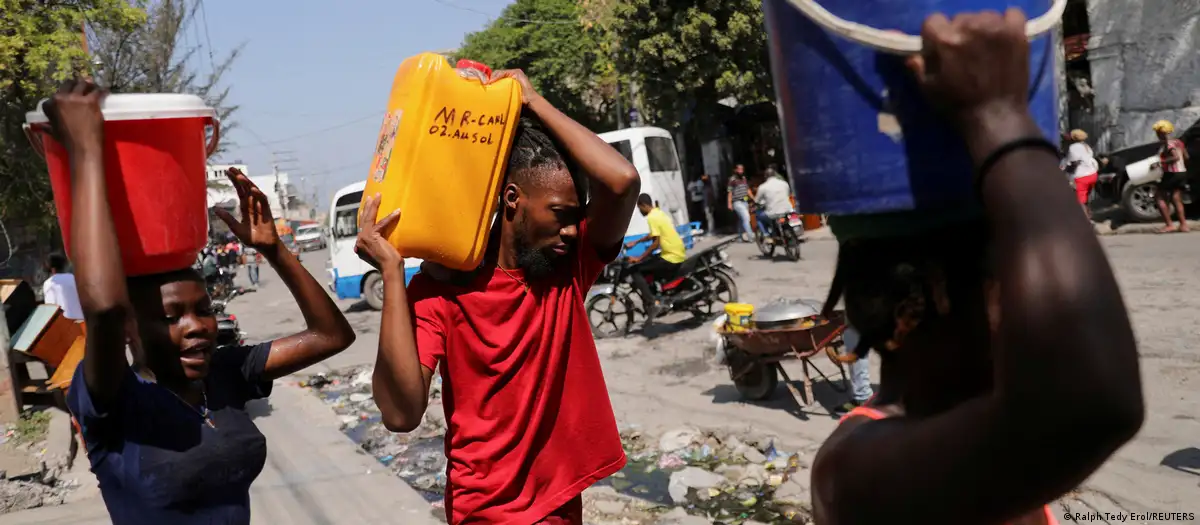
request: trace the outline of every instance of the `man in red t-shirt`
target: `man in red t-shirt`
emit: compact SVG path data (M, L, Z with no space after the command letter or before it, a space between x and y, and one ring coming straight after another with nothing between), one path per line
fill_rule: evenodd
M430 381L435 369L442 371L448 464L446 506L450 523L582 523L582 490L621 469L626 461L583 303L587 291L604 268L618 254L641 187L637 170L616 150L542 99L520 71L501 71L492 78L513 78L522 84L525 105L508 164L508 180L502 189L500 216L483 265L474 272L442 281L423 271L405 289L402 257L384 240L399 217L399 211L377 222L378 196L364 198L356 251L383 272L385 296L373 390L386 427L401 433L418 427L426 408Z

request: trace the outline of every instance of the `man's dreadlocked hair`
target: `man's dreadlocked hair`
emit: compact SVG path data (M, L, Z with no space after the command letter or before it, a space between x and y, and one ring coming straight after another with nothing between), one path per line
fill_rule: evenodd
M952 316L973 307L984 308L983 280L991 274L987 249L989 242L986 226L980 220L917 236L844 242L839 249L835 274L824 310L829 313L842 298L847 317L861 336L858 348L849 349L864 358L871 348L884 349L887 342L894 340L897 329L897 318L904 319L909 328L915 328L939 317ZM945 314L940 312L935 299L940 296L951 306ZM936 295L934 287L944 286L944 293Z
M547 177L558 170L565 169L570 173L579 194L581 204L586 202L587 183L578 176L579 171L560 143L547 132L541 120L534 115L529 114L520 116L515 133L514 141L508 161L507 167L509 180L521 187L529 189L543 185Z

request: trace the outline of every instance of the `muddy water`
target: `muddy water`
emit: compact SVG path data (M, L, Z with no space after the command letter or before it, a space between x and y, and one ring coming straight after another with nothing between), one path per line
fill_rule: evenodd
M668 470L657 468L657 457L651 457L644 459L630 459L625 468L610 477L600 481L597 485L610 486L615 490L623 494L666 506L673 505L668 490L670 475L676 469Z

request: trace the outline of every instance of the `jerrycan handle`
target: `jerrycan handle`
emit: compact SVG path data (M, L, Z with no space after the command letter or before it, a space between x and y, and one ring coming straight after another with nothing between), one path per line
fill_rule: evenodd
M463 78L480 78L482 82L486 84L490 80L492 73L492 69L482 63L466 59L461 59L456 63L455 67Z
M828 11L814 0L786 0L794 7L822 28L857 43L889 54L904 55L919 53L922 46L921 37L890 31L886 31L843 19ZM1032 39L1054 28L1061 20L1068 0L1056 0L1045 14L1026 23L1026 36Z

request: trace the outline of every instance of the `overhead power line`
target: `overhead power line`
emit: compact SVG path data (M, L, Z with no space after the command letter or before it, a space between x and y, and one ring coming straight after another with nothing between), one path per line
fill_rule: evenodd
M260 141L259 146L251 146L245 149L252 149L260 147L269 147L270 145L293 141L299 139L343 128L371 119L380 119L385 112L377 112L353 120L318 129L284 138L265 141Z
M498 18L491 14L471 7L463 6L444 0L434 0L435 2L451 8L484 16L492 20L503 20L507 22L546 25L563 25L572 24L577 25L581 22L576 19L560 19L540 20L517 18Z
M210 65L210 74L215 75L216 73L215 62L211 40L209 33L209 28L207 22L207 17L203 0L198 0L198 5L202 19L206 44Z

